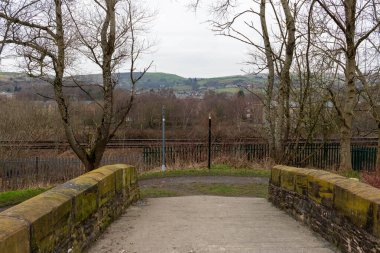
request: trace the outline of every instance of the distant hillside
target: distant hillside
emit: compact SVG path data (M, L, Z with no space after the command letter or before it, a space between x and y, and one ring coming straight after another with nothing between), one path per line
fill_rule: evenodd
M41 80L28 77L25 73L4 72L0 72L0 91L3 92L9 92L11 93L18 92L24 89L25 90L30 89L36 86L41 86L39 85L47 84L42 81Z
M235 92L241 88L238 87L249 87L257 89L264 88L266 75L251 76L247 75L241 76L231 76L211 78L185 78L177 75L165 73L153 73L149 72L142 78L138 84L138 89L150 90L151 89L173 89L177 91L189 91L214 90L217 92ZM13 92L17 92L23 89L30 89L30 86L37 86L45 84L43 81L29 77L25 74L21 73L1 72L0 75L0 91ZM101 83L101 74L92 74L90 75L85 75L77 76L79 81L97 84ZM120 87L125 87L129 86L129 73L120 73L118 75Z
M257 88L264 88L266 75L248 76L249 75L240 76L231 76L211 78L185 78L177 75L164 73L146 73L144 77L140 81L138 85L139 89L148 89L171 88L175 90L187 90L210 89L222 89L243 86L248 87L246 86ZM118 75L119 77L119 82L121 86L127 86L130 80L129 73L122 73ZM101 75L88 75L86 76L81 76L82 80L85 80L95 82L100 82Z

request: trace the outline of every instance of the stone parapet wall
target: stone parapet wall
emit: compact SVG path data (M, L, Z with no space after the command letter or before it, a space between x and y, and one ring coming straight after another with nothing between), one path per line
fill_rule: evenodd
M67 182L5 211L0 213L0 253L57 252L81 252L99 236L109 223L122 214L128 206L139 198L139 191L137 183L137 172L135 168L121 164L106 166L98 169Z
M380 190L363 183L324 171L283 166L275 166L272 170L269 189L269 198L271 202L308 226L323 237L337 246L343 252L367 253L376 252L380 252Z

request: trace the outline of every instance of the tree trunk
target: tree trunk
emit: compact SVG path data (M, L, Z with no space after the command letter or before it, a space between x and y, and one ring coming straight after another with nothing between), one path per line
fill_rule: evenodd
M354 111L356 92L355 84L356 60L355 31L355 27L356 13L355 14L356 6L356 0L346 0L345 3L345 18L346 16L345 25L346 29L345 34L347 47L346 49L345 78L346 82L345 97L344 106L342 114L342 124L340 130L341 143L340 156L340 165L339 170L343 171L347 171L352 170L351 155L351 147L352 125Z
M378 122L378 128L377 132L378 138L377 148L376 159L376 174L379 175L380 175L380 122Z
M290 69L292 65L294 55L295 45L295 34L296 30L295 25L295 21L291 11L289 7L289 2L285 0L281 0L281 4L284 11L286 22L286 31L288 35L287 40L285 44L285 58L283 66L280 77L279 100L279 111L278 115L279 121L278 132L279 144L280 144L277 151L280 158L279 163L285 158L286 152L286 143L289 139L290 127L290 88L291 84Z
M341 127L340 146L340 161L339 170L342 171L347 171L352 170L351 151L351 129Z
M268 137L269 150L270 154L269 154L272 159L277 160L278 158L277 153L279 145L277 141L276 130L276 118L274 114L273 101L274 78L275 72L273 54L268 31L266 20L266 0L261 0L260 5L260 18L263 40L264 45L265 49L265 54L268 71L266 94L264 102L265 118L265 127Z
M85 167L85 171L88 172L98 168L99 167L106 147L106 143L105 145L99 145L99 143L96 147L98 148L89 152L91 153L86 155L86 159L82 161Z

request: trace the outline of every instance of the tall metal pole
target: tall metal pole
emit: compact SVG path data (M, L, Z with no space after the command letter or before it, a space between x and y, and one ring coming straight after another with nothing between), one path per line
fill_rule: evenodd
M208 168L210 171L211 167L211 114L209 114L209 120L208 135Z
M166 164L165 157L166 157L165 153L166 149L165 144L165 106L162 106L162 171L165 172L166 170Z

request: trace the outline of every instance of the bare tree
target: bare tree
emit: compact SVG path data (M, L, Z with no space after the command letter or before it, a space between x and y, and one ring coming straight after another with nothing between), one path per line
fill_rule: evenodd
M230 9L234 7L235 2L227 1L222 1L214 9L217 16L216 20L212 21L213 30L219 34L225 36L235 39L244 43L249 46L252 50L251 56L252 60L247 63L254 65L254 74L268 71L268 77L264 99L266 124L267 133L272 157L279 163L286 157L286 144L290 137L291 119L291 111L290 107L291 101L290 94L293 86L291 74L296 46L296 16L303 3L299 4L287 1L271 1L261 0L259 1L252 1L252 7L233 13ZM268 21L268 12L272 12L275 16ZM272 30L268 29L268 22L274 24ZM241 24L245 25L246 30L240 28ZM256 20L260 20L260 25L256 24Z
M344 93L341 97L340 102L335 91L339 81L334 87L329 89L330 94L336 108L340 122L340 170L351 170L351 148L352 126L354 115L354 109L358 99L356 85L357 76L356 71L358 64L358 52L363 42L367 40L371 34L379 28L380 22L379 18L374 18L376 11L373 7L379 5L379 1L368 0L368 1L344 0L330 1L316 0L320 11L313 11L314 19L317 24L319 43L315 44L326 56L330 58L339 69L338 73L344 73Z
M377 132L378 140L376 162L376 172L380 174L380 46L380 29L376 29L363 43L362 47L358 48L358 62L356 69L356 75L361 84L360 91L361 96L365 101L367 105L366 108L370 113L377 126ZM380 20L378 15L380 4L376 5L374 4L371 6L373 9L372 15L366 16L371 20Z
M54 87L54 98L58 106L67 139L72 149L83 163L87 171L95 169L100 163L107 144L125 119L132 106L135 93L135 86L145 73L147 68L136 75L136 63L145 48L138 45L138 30L139 24L149 21L142 10L137 14L138 9L129 1L120 1L116 0L104 1L93 0L88 2L61 0L47 0L21 1L11 0L10 4L1 2L0 20L10 23L11 36L0 43L12 45L17 53L24 58L25 66L30 75L47 81ZM83 146L72 124L70 101L63 89L73 83L91 98L91 94L87 93L83 86L89 84L83 84L70 77L70 68L75 61L78 50L95 62L102 69L102 82L99 86L103 94L101 101L93 99L99 106L102 112L91 140ZM124 105L116 109L114 105L115 88L118 83L115 74L119 66L128 61L130 66L131 92ZM76 5L81 10L92 7L92 14L98 14L90 24L83 12L81 17L71 9ZM84 26L88 24L92 26Z

